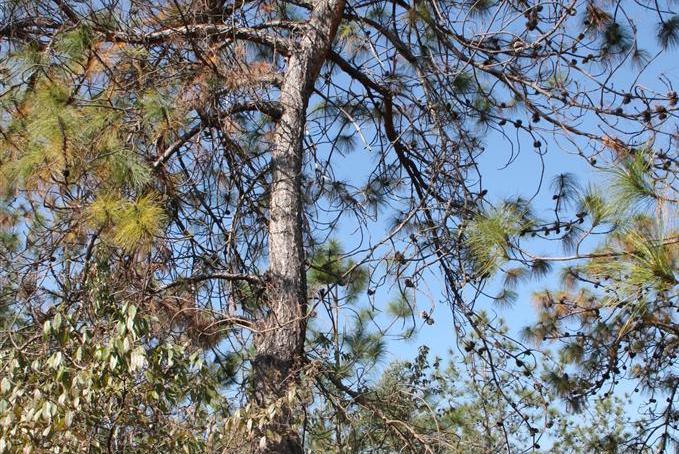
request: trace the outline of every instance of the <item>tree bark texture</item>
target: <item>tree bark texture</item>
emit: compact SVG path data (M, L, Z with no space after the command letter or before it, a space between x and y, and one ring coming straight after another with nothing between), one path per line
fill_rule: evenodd
M264 407L284 396L291 385L297 382L303 361L306 330L306 271L302 233L303 217L301 177L303 157L303 138L308 103L317 77L335 36L346 0L318 0L314 5L304 34L289 59L280 94L281 116L275 131L274 142L271 152L272 178L270 194L269 249L269 285L267 295L268 313L260 325L255 340L256 355L253 366L253 391L257 406ZM292 411L284 408L268 430L279 436L280 440L269 440L264 448L258 447L260 452L275 453L302 453L302 447L299 435L291 423Z

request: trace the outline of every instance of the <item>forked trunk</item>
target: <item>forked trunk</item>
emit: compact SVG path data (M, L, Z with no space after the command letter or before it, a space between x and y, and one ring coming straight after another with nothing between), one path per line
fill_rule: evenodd
M269 232L269 284L267 299L269 313L260 325L255 340L256 353L253 378L254 398L258 406L264 407L286 395L288 388L298 381L303 360L306 328L306 274L302 233L303 217L301 178L303 156L302 141L305 128L306 110L313 87L341 19L345 0L318 0L315 4L304 35L296 48L292 49L281 90L280 100L282 115L276 128L273 148L271 152L272 175ZM258 447L260 452L279 453L302 453L302 447L298 432L292 423L292 408L282 408L272 425L264 429L276 434L276 439L267 441L265 447Z

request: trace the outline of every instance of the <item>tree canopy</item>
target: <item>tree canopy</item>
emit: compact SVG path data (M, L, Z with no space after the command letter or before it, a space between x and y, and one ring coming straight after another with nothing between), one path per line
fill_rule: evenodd
M0 12L0 452L510 452L667 452L679 443L678 351L677 102L673 76L652 69L674 57L679 38L679 17L674 2L467 0L6 0ZM521 186L521 195L488 193L489 165L511 167L519 153L534 153L534 167L523 172L541 177L538 191ZM389 362L387 354L439 323L449 326L445 358L423 345L415 357ZM502 320L501 306L528 306L537 320L522 330ZM557 160L570 168L545 176L545 162ZM594 177L572 174L570 167L586 166Z

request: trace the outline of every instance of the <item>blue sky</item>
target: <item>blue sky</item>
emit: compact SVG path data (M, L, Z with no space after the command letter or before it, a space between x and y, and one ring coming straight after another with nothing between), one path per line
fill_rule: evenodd
M486 151L480 156L479 163L483 177L483 187L489 191L485 199L494 204L513 196L530 197L537 193L533 203L537 215L549 219L554 207L553 192L549 189L551 181L557 174L570 173L576 175L581 185L606 185L607 173L595 169L576 153L576 148L558 135L545 134L543 141L544 156L538 155L532 145L533 139L526 134L516 134L516 130L509 122L504 131L511 137L511 142L495 131L481 131ZM430 326L418 318L418 335L409 341L393 340L388 342L388 352L382 363L375 368L376 372L393 360L410 360L416 356L421 345L427 345L431 350L431 354L446 358L449 349L456 350L456 341L450 307L444 299L442 285L435 272L426 279L416 293L417 312L433 309L434 324ZM558 266L552 273L540 281L530 281L517 286L518 298L512 307L499 307L488 300L482 301L479 306L505 320L511 334L518 335L522 328L533 323L537 316L531 300L532 292L547 288L559 288ZM672 83L679 82L675 75L679 73L679 53L675 50L654 59L644 69L636 83L664 94L669 88L660 80L662 75ZM362 176L373 164L370 154L367 150L357 149L335 166L337 178L353 181L361 180ZM638 7L631 7L631 13L637 13L638 44L655 56L657 49L655 38L656 17ZM612 84L621 91L629 92L641 70L628 64L615 75ZM536 253L551 256L563 255L561 244L557 241L534 241L531 245ZM347 249L351 249L359 240L349 222L341 225L337 237ZM376 241L385 234L390 212L383 212L367 232ZM397 289L382 288L378 292L375 299L377 308L385 310L389 301L397 295ZM627 405L628 415L633 418L643 397L636 393ZM494 279L484 289L491 295L498 294L501 288L500 279ZM623 381L616 388L616 394L622 397L634 388L633 384ZM599 131L598 118L586 117L587 124L581 125L582 129ZM589 248L596 245L596 238L587 242ZM387 323L388 317L379 320L382 326ZM527 121L526 114L516 113L522 117ZM399 332L398 327L394 327L393 332Z
M489 189L486 197L492 204L512 196L531 197L539 191L533 202L537 214L549 218L554 206L551 192L549 188L552 178L561 173L573 173L582 185L605 185L607 177L605 172L595 169L576 153L572 144L564 144L562 136L545 134L543 159L532 147L533 139L525 134L517 134L510 122L505 129L512 143L496 131L482 132L486 150L479 159L484 188ZM433 301L435 305L434 318L436 322L433 326L423 325L417 338L408 342L395 342L390 345L390 359L405 359L415 357L419 345L425 344L429 346L434 354L444 355L455 342L449 306L440 302L442 293L440 283L430 279L427 283L428 288L418 296L420 310L427 310ZM641 70L626 63L612 81L614 86L622 91L630 91L635 82L648 89L666 93L667 87L661 80L661 76L674 83L678 82L679 67L678 50L670 50L654 59ZM535 312L531 303L531 292L542 289L558 287L558 267L555 271L539 282L531 281L518 286L519 298L511 308L499 308L488 301L484 306L504 318L514 334L535 320ZM640 48L648 50L650 55L655 57L658 50L656 39L657 16L653 15L649 10L629 5L628 13L635 18L635 24L638 28L638 42ZM361 151L356 151L338 170L354 178L362 164ZM563 253L559 241L542 241L534 244L536 252L554 256ZM584 129L599 129L598 118L584 118L591 124L580 125ZM490 294L497 294L501 288L497 279L484 289ZM350 232L345 232L338 237L344 244L350 244L354 239ZM589 240L590 247L596 244L595 240ZM379 222L372 228L379 230ZM380 233L373 231L376 238Z

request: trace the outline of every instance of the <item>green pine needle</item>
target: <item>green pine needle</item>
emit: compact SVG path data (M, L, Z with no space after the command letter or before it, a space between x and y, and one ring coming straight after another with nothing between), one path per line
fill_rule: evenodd
M663 48L670 48L679 45L679 15L675 15L669 19L662 22L659 25L657 36L660 43Z
M637 152L635 156L626 160L612 171L611 189L613 193L612 208L616 211L621 214L637 211L648 207L657 199L657 195L649 173L650 169L647 158L648 152Z
M475 270L478 275L482 276L493 273L497 270L499 265L507 260L510 247L510 238L520 232L521 224L517 215L513 210L501 209L485 215L481 215L471 222L467 230L466 244L475 262Z

